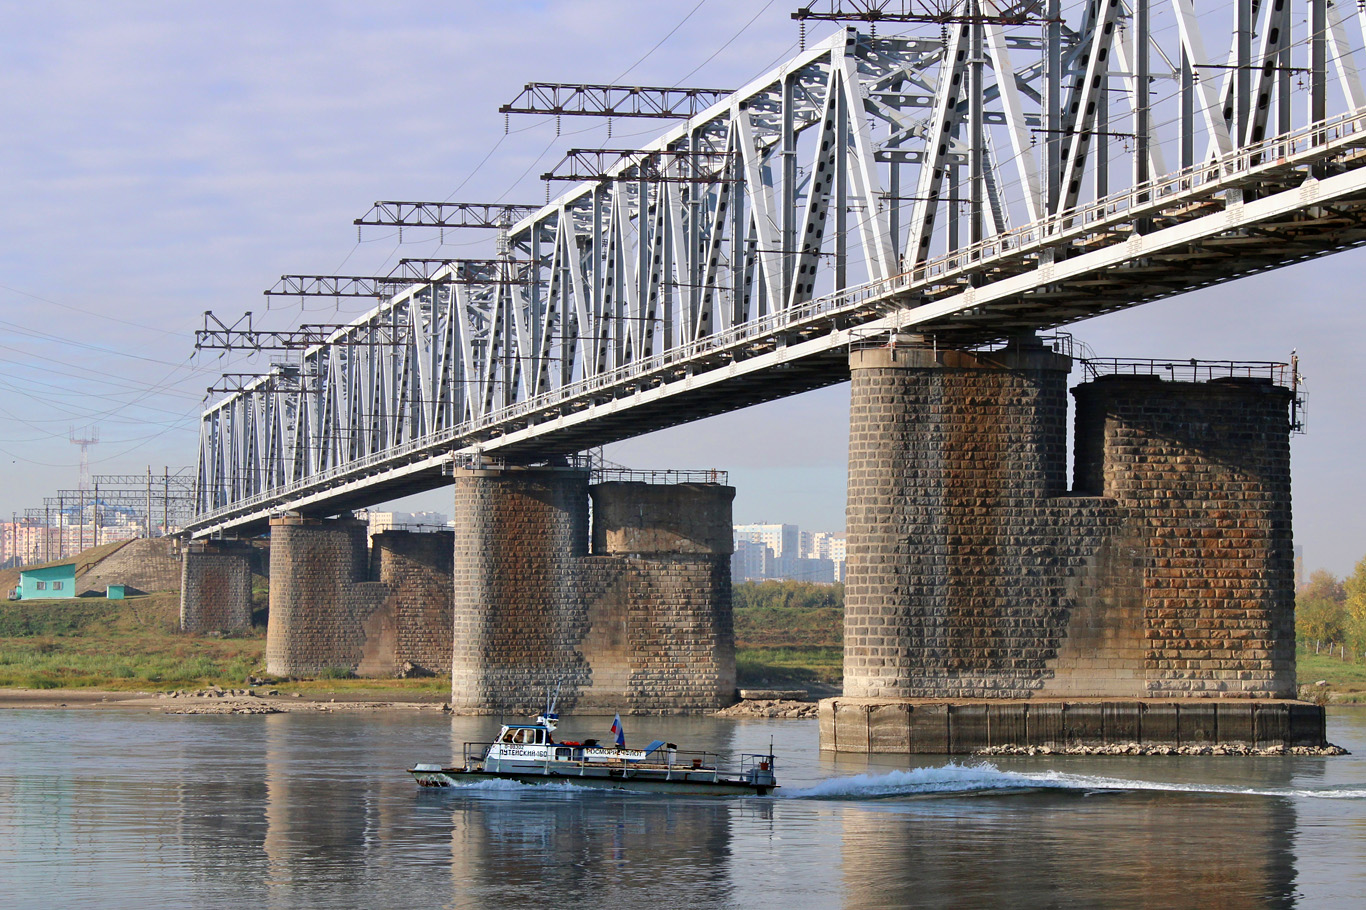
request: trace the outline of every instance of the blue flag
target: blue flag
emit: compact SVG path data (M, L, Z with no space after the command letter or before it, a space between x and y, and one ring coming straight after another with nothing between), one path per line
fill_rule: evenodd
M618 748L624 747L625 740L624 729L619 714L614 717L611 732L615 738L615 742Z

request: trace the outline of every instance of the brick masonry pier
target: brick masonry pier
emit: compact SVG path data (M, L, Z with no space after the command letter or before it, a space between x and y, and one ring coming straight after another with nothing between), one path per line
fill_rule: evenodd
M729 566L733 488L715 484L603 483L592 488L593 524L591 530L589 473L571 467L459 471L455 487L454 646L451 704L456 710L473 713L519 713L542 708L547 691L559 684L562 711L704 711L732 703L735 681Z
M199 541L189 544L182 555L180 627L182 632L191 633L243 631L250 628L252 623L252 569L253 549L245 542L228 539Z
M997 700L1105 700L1118 715L1152 699L1203 699L1188 710L1215 713L1231 698L1230 717L1246 715L1253 700L1281 700L1294 696L1293 562L1290 515L1289 390L1268 380L1228 378L1181 383L1154 376L1105 376L1076 388L1075 488L1065 488L1066 383L1071 360L1029 336L991 353L943 350L914 339L852 351L844 698L822 705L822 742L825 747L922 751L917 734L843 736L840 710L916 718L911 699L941 700L918 717L986 717ZM1002 713L994 735L1027 734ZM1316 714L1320 738L1322 709L1301 705L1293 716ZM954 752L953 743L927 731L924 738Z
M442 674L449 665L451 644L451 533L419 534L392 530L376 535L373 554L367 548L366 523L347 518L322 520L287 516L271 521L270 576L270 611L266 650L266 672L280 676L315 676L328 671L346 671L362 676L393 677L407 664Z

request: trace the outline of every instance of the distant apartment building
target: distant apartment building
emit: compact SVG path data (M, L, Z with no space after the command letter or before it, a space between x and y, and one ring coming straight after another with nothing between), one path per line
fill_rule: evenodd
M735 541L746 541L762 545L771 551L771 560L767 568L767 574L760 576L765 578L786 577L795 566L795 562L799 557L800 532L798 526L789 524L758 523L733 526L733 534Z
M751 580L757 580L769 577L773 560L771 549L762 543L737 537L734 542L734 551L732 557L732 581L736 583Z
M142 536L145 532L144 524L125 515L101 509L97 520L91 517L79 522L79 516L54 516L50 519L21 519L0 523L0 565L7 566L31 565L61 559L91 547Z
M844 580L845 536L841 533L801 531L795 524L759 523L734 526L735 555L732 562L733 581L770 579L807 581L815 583L831 583Z

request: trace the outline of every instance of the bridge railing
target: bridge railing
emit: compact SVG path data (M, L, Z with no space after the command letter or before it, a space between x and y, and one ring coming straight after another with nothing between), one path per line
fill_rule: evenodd
M1366 146L1366 111L1358 110L1238 149L1225 158L1193 165L1056 215L1050 215L1022 227L993 236L936 259L925 262L902 276L907 285L927 285L950 276L978 270L983 264L1022 252L1039 250L1096 233L1102 229L1159 213L1177 197L1196 195L1203 188L1211 193L1267 170L1298 165L1305 159L1315 159L1331 146L1351 147L1359 143L1346 141L1356 137Z
M1289 388L1294 381L1292 364L1280 362L1201 360L1172 360L1129 358L1088 358L1081 361L1085 376L1091 381L1106 376L1145 376L1185 382L1205 382L1226 378L1259 379Z
M728 472L719 470L694 470L684 469L662 470L647 470L623 468L597 468L592 473L594 483L611 482L633 482L653 484L713 484L724 485L728 483Z

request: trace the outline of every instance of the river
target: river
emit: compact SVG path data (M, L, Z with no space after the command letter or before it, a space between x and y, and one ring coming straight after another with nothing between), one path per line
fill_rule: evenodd
M763 908L1014 907L1358 907L1366 905L1366 708L1332 710L1328 738L1355 753L1345 757L1015 757L951 762L941 757L837 756L819 751L815 721L627 717L631 745L655 737L726 754L776 748L781 789L775 797L714 799L489 785L445 791L420 790L402 771L416 761L450 761L467 741L489 740L498 721L412 712L189 716L118 710L8 710L0 713L0 906L7 908L90 907L433 908L607 907ZM606 737L610 719L569 717L560 724L564 737Z

